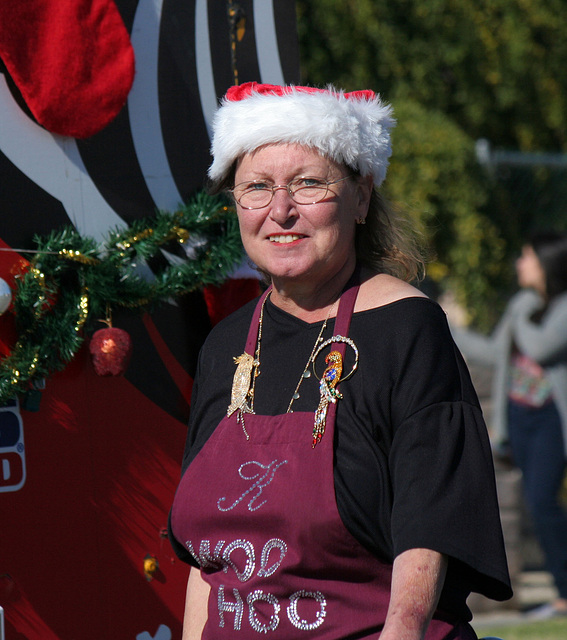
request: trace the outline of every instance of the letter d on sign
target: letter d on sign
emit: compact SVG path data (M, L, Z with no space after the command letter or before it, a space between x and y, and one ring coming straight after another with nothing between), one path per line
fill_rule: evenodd
M19 411L17 399L12 399L4 406L0 408L0 492L18 491L25 484L25 452L23 436L23 425Z

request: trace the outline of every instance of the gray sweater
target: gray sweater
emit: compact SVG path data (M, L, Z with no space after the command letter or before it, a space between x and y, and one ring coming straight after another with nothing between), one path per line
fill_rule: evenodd
M492 432L496 445L507 441L507 401L512 349L515 344L520 351L543 367L553 389L553 397L561 417L565 450L567 457L567 292L556 297L549 306L540 323L535 323L530 320L532 314L543 307L543 300L534 290L521 290L510 301L498 325L489 337L464 329L451 327L454 338L464 355L472 362L495 366L492 390L493 410Z

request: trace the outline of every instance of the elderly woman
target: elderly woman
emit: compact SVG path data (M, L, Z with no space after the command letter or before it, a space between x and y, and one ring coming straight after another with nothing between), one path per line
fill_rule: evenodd
M499 600L511 595L499 519L490 449L481 413L467 370L452 340L442 310L409 283L420 271L420 263L376 190L385 178L390 150L391 109L370 91L346 94L330 88L282 87L250 83L230 89L214 121L212 181L233 193L245 251L270 282L265 294L214 327L200 354L182 475L170 516L171 540L179 556L190 564L183 638L285 638L413 640L475 639L465 598L473 590Z

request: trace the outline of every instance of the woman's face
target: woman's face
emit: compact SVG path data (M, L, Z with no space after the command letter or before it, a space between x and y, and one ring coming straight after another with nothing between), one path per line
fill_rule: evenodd
M516 262L516 270L519 285L523 288L533 288L544 296L546 287L545 280L545 272L535 252L531 246L525 245L520 256Z
M262 209L248 210L236 205L243 244L250 259L261 269L269 274L274 282L310 282L314 285L321 285L342 271L353 270L356 260L354 238L357 218L366 218L372 185L370 180L351 178L330 186L326 198L319 203L306 205L295 203L284 188L275 191L272 201ZM303 176L332 181L348 176L350 172L347 168L322 156L315 150L296 144L265 145L239 158L235 175L235 185L257 179L273 185L286 185L295 178Z

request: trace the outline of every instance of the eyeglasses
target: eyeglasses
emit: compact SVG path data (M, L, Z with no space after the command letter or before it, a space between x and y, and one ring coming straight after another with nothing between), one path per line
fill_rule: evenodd
M258 209L268 206L271 202L277 189L285 189L292 200L297 204L308 205L319 203L326 197L330 186L352 177L351 175L332 181L324 180L320 178L310 177L297 177L286 185L273 185L261 180L256 180L239 183L233 188L229 190L233 195L236 201L242 208L250 210Z

